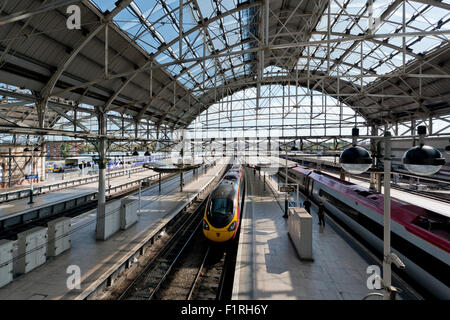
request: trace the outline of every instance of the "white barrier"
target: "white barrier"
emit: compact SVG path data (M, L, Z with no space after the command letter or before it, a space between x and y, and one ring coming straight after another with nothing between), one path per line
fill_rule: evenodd
M304 208L292 207L289 214L288 219L288 231L291 239L301 259L309 260L313 260L312 239L312 217Z
M97 240L105 240L110 237L120 229L120 221L121 203L121 199L113 202L106 204L105 209L105 217L99 217L97 212L97 219L103 220L105 221L97 221L97 225L96 236Z
M56 256L69 249L71 245L70 235L71 223L71 218L66 217L62 217L48 222L48 256Z
M46 262L47 238L47 227L36 227L18 234L18 269L18 273L23 274L27 273Z
M135 199L125 198L126 199L122 199L121 206L120 221L120 229L125 230L129 228L129 227L137 222L138 218L137 211L138 213L138 207L139 201Z
M3 239L5 240L0 240L0 288L4 286L13 280L13 245L14 241Z

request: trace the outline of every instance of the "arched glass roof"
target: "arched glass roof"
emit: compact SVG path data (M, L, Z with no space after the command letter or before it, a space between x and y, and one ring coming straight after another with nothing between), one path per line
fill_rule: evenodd
M155 126L166 125L171 128L186 127L202 112L216 102L222 91L229 95L246 88L272 84L288 84L322 92L353 108L371 124L381 124L442 115L450 113L450 0L304 0L300 1L226 0L91 0L79 3L82 15L82 28L78 30L65 30L67 14L63 6L34 15L27 21L11 21L0 29L0 74L10 85L29 90L32 94L20 98L37 101L60 98L76 103L100 107L107 112L117 112L135 119L151 121ZM42 6L39 0L25 0L18 2L7 2L2 9L5 16ZM36 121L38 117L35 113L25 120ZM105 36L110 25L108 42Z
M251 9L239 11L226 15L209 23L207 28L202 28L193 31L182 37L181 47L179 42L180 32L186 33L203 21L214 18L221 12L229 12L236 8L241 2L236 0L212 1L183 1L183 11L179 11L180 1L137 0L131 2L129 6L114 18L115 23L120 27L149 54L156 54L155 59L159 64L171 64L166 69L183 85L188 89L192 89L201 85L208 88L223 84L225 79L249 75L250 69L243 63L250 57L238 55L210 60L197 64L196 59L218 52L249 49L249 44L242 43L251 36L254 13ZM111 10L115 6L111 1L92 1L101 11ZM161 45L176 42L161 52L157 52ZM188 62L174 63L183 59L192 60ZM236 44L241 44L233 49L229 48Z

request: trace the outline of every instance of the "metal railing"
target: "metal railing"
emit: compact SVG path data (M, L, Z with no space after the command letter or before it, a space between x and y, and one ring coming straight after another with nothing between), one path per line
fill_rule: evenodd
M33 189L33 195L37 195L68 188L95 182L98 181L98 174L90 176L65 181L39 186L35 186ZM23 189L5 192L0 194L0 203L15 200L26 198L30 197L30 190L28 187L27 189ZM107 179L126 175L131 171L131 174L148 170L142 167L134 167L136 168L124 169L125 170L112 171L106 174Z

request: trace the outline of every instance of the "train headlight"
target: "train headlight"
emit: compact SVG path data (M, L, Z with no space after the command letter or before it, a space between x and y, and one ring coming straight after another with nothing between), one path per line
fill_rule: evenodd
M350 173L355 174L360 174L366 172L372 165L372 159L368 151L361 147L357 146L353 146L346 149L342 152L340 156L339 161L344 170Z
M236 228L236 221L234 221L230 226L228 229L228 231L234 231Z
M209 226L206 220L203 220L203 229L205 230L209 230Z

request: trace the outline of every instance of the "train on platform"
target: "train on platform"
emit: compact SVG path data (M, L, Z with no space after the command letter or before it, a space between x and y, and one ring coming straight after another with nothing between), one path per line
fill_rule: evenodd
M440 299L450 299L450 267L450 217L434 211L392 198L391 203L391 249L404 263L406 267L403 271L433 296ZM300 166L296 166L289 169L287 174L291 182L297 183L300 189L308 198L317 203L322 201L328 213L338 220L366 241L379 253L383 254L384 206L383 194L378 193L319 171ZM279 171L279 175L285 179L285 169Z
M224 176L220 183L213 191L208 198L205 210L202 227L204 236L210 241L217 243L224 243L229 241L235 239L240 225L241 212L242 208L245 185L244 176L244 170L242 166L235 164L231 168Z

